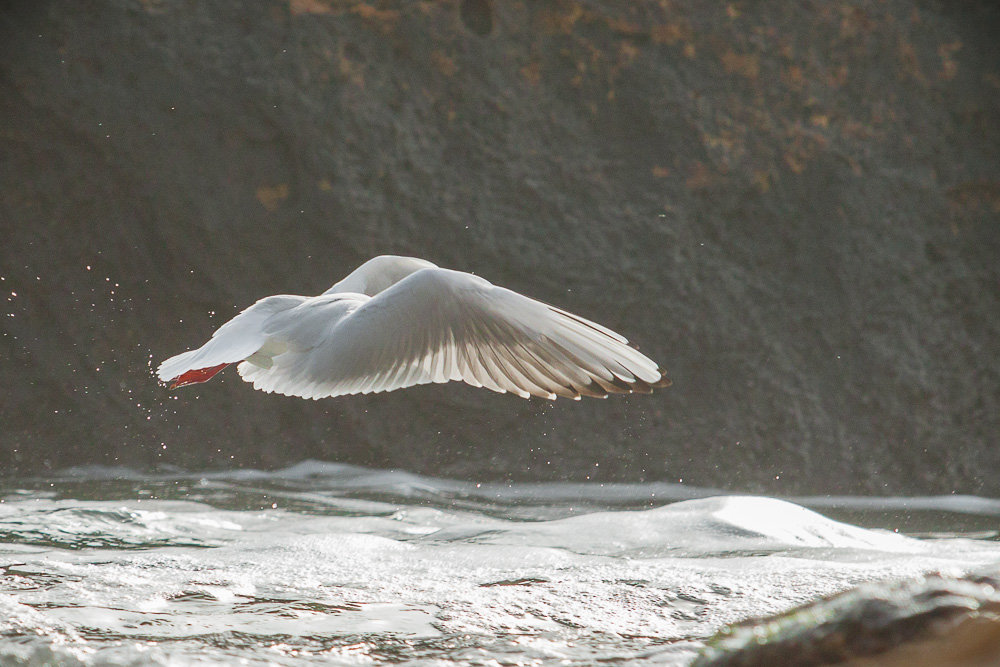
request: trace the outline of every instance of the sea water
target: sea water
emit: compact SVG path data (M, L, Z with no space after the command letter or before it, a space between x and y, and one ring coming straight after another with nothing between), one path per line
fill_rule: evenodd
M79 468L47 480L0 480L0 664L130 665L217 664L272 665L460 662L473 665L584 664L628 659L636 664L690 664L709 637L728 624L772 614L870 581L905 578L931 572L962 574L1000 561L996 532L999 501L972 497L904 498L827 497L786 499L740 496L674 484L473 483L317 462L306 462L284 470L147 475L121 469Z

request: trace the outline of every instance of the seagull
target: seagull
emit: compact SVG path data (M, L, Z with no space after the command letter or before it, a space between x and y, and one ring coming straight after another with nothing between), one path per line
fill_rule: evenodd
M157 375L170 389L207 381L234 362L241 377L259 390L310 399L391 391L417 385L458 381L497 392L554 399L564 397L578 400L583 396L606 398L609 393L647 393L670 384L658 365L629 344L624 337L592 321L493 284L473 274L441 268L427 260L383 254L368 261L319 296L276 295L263 298L221 326L203 346L166 359L158 368Z

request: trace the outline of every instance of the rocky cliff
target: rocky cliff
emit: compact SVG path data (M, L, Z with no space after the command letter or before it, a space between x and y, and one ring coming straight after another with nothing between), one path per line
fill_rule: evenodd
M23 473L88 463L140 466L271 466L313 457L477 479L661 479L767 492L1000 493L1000 103L999 10L990 2L954 4L912 0L756 3L471 0L438 2L94 0L25 2L0 10L0 304L0 470ZM527 401L454 384L315 402L256 393L233 373L172 394L155 383L150 366L200 343L234 313L266 294L318 294L370 256L405 253L467 271L599 321L625 334L668 369L675 385L654 394L597 401Z

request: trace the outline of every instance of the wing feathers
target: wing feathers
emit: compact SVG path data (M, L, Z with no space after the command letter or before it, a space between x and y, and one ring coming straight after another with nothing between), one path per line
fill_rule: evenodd
M240 375L258 389L310 398L388 391L414 385L458 380L494 391L549 398L606 397L608 393L647 392L666 381L655 363L630 346L624 337L594 322L501 288L473 275L437 268L418 270L370 298L351 294L349 306L333 307L321 300L336 300L336 293L306 300L296 307L294 316L272 318L267 325L267 338L280 342L268 369L247 361L239 365Z

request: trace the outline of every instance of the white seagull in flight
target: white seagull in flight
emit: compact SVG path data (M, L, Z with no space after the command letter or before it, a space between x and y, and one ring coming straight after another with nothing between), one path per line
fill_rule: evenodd
M240 376L259 390L312 399L352 394L390 391L410 386L459 380L497 392L548 398L592 396L604 398L610 393L643 393L671 384L657 364L629 345L626 338L594 322L495 285L472 274L440 268L426 260L397 256L381 256L371 259L318 297L279 295L263 298L220 327L203 346L167 359L158 367L157 376L172 388L207 381L228 365L237 362Z

